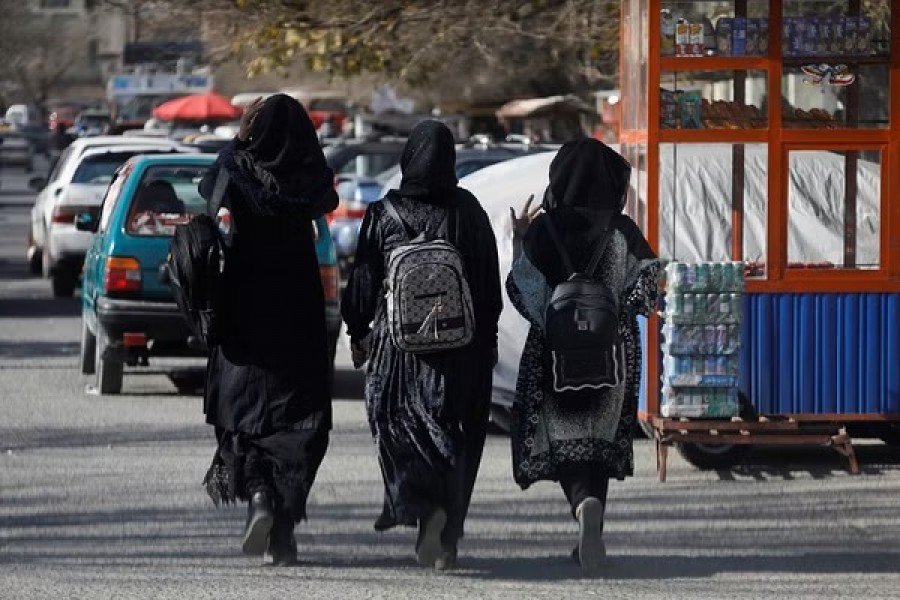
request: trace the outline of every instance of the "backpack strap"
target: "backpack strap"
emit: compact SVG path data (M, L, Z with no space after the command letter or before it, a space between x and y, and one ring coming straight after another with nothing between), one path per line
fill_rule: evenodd
M558 250L563 262L563 265L569 276L575 274L575 270L569 254L559 237L555 227L553 224L551 216L547 213L545 221L552 240Z
M218 211L224 203L226 193L230 178L226 169L220 166L217 175L216 180L212 194L207 204L208 213L214 220L217 216Z
M407 241L414 237L410 235L409 227L406 223L400 216L398 212L389 198L385 197L381 202L382 202L388 216L398 224L400 225Z
M585 274L592 277L598 266L613 236L612 227L610 222L601 234L602 237L600 241L599 241L585 272Z
M404 221L389 198L385 197L382 201L388 215L391 219L400 224L408 241L419 235L414 231L412 231L408 224ZM444 215L436 230L439 236L443 230L445 237L449 241L450 232L453 231L451 220L455 220L457 207L447 207Z

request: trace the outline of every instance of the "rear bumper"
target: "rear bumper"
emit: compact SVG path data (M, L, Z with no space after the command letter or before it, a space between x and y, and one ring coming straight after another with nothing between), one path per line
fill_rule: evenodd
M202 353L188 348L188 341L192 333L177 306L174 302L160 302L99 297L96 301L96 311L98 323L109 341L111 347L122 346L123 333L143 333L149 342L149 353L161 355L197 355Z
M52 224L49 233L50 238L49 249L51 261L54 263L63 260L70 260L74 257L80 257L82 264L85 255L93 240L93 234L89 232L79 231L75 229L74 225L64 224Z
M172 302L158 302L99 297L96 301L97 324L107 338L111 348L123 348L123 333L143 333L151 343L148 349L149 355L176 356L193 356L204 354L174 301ZM333 356L341 327L341 316L337 303L326 305L326 323L329 351Z

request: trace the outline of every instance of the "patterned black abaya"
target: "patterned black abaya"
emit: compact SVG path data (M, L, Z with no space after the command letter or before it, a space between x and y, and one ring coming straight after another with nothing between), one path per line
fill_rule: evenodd
M365 390L370 427L376 442L385 486L385 507L375 527L382 530L398 525L414 525L439 507L447 511L448 521L441 538L452 544L463 534L463 524L482 453L489 412L492 378L492 359L497 343L497 323L502 305L496 243L488 217L474 196L456 186L453 138L444 125L429 120L414 128L401 160L403 179L400 189L392 191L388 197L412 233L437 232L448 211L454 211L446 237L461 253L473 299L477 338L468 348L426 355L405 353L394 346L387 327L383 291L386 261L391 251L406 240L402 226L388 217L382 202L370 204L362 225L354 267L343 299L342 311L351 340L356 343L371 335L371 346Z

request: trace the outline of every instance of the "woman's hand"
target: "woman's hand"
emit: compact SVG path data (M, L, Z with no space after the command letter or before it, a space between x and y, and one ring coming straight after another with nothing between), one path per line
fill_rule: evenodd
M238 139L242 142L247 142L250 138L253 122L263 104L263 97L258 97L245 109L243 114L241 117L238 135Z
M540 204L532 209L531 205L534 199L534 194L531 194L522 208L520 213L517 215L515 209L510 206L510 211L513 233L514 238L522 239L531 223L541 210Z

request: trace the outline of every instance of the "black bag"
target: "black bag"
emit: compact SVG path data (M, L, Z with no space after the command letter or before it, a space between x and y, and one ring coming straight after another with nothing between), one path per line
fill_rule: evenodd
M220 335L222 306L222 271L224 255L222 236L215 218L222 204L228 184L228 175L224 168L220 167L212 196L208 204L208 214L199 214L188 223L176 227L167 259L168 281L175 300L192 331L207 348L217 345L221 339Z
M567 280L554 287L545 314L545 365L547 389L557 397L567 401L578 401L595 397L598 389L617 387L624 382L625 366L624 350L619 332L619 301L606 284L594 278L594 274L612 236L609 227L605 230L585 271L577 272L548 215L545 221L552 239L559 251L567 272L571 274Z

